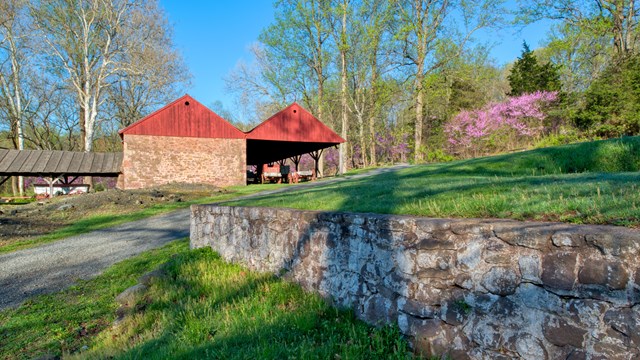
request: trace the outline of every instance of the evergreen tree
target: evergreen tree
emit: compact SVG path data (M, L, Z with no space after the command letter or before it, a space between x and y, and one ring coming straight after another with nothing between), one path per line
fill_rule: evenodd
M624 135L640 135L640 55L636 54L623 58L619 61L613 63L604 71L602 75L591 84L585 95L585 106L574 118L574 122L580 129L592 131L594 134L605 137L614 137Z
M526 42L523 43L523 49L522 54L515 63L508 78L511 89L510 96L519 96L523 94L533 93L537 91L560 91L561 87L559 71L557 66L549 62L542 65L538 64L538 61Z

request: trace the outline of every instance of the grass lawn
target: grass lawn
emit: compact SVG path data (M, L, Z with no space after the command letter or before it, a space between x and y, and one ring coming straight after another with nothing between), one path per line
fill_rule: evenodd
M201 198L193 201L173 202L163 202L144 209L131 212L101 212L97 214L90 213L76 221L71 225L64 227L45 235L0 245L0 254L37 246L71 236L92 231L114 226L128 222L138 220L152 216L188 207L192 204L220 202L265 190L270 190L287 185L269 184L264 185L236 186L227 188L228 192L224 192L214 196Z
M0 312L0 359L28 359L44 355L76 355L80 358L113 358L122 359L157 358L284 359L288 358L375 359L409 358L408 347L395 328L372 328L354 318L350 312L336 310L319 297L302 291L298 286L282 281L271 275L253 273L239 266L226 263L208 248L189 252L187 240L182 240L116 264L94 280L83 282L60 293L36 297L18 308ZM117 294L135 283L139 276L163 263L167 276L154 281L126 319L116 327L111 327L117 306L114 299Z
M434 217L491 217L524 220L541 220L596 224L611 224L640 228L640 137L633 137L534 150L525 152L446 163L418 166L365 178L350 180L287 193L229 202L229 205L284 207L312 210L367 212L416 215Z

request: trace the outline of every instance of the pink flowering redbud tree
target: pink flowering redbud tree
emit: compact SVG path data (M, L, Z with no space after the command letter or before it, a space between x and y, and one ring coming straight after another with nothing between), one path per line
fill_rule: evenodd
M476 156L493 150L512 150L517 146L541 135L544 130L544 121L547 117L545 110L549 105L558 100L558 92L537 91L533 93L512 97L500 103L491 103L478 110L460 112L445 125L445 132L454 151Z

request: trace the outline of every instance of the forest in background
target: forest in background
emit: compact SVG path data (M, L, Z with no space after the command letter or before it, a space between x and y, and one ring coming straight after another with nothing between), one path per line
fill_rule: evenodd
M234 95L242 116L238 117L219 102L210 105L219 115L246 129L296 100L349 141L338 148L325 151L324 168L330 173L394 162L433 162L599 138L637 135L640 131L640 61L636 47L638 36L638 6L634 0L521 0L516 3L499 0L466 1L462 0L279 0L274 2L275 18L252 47L253 61L238 64L226 77L228 91ZM117 131L176 98L189 88L190 73L173 41L172 28L157 0L5 0L0 3L0 148L57 149L88 151L119 151L121 146ZM498 66L490 56L491 45L478 40L480 32L509 31L543 19L554 20L545 45L532 52L524 42L521 56L506 66Z

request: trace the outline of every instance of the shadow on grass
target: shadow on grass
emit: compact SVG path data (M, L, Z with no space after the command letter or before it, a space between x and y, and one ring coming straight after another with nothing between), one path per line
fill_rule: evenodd
M228 281L232 289L219 282L210 287L188 271L187 281L181 272L188 268L196 268L204 262L218 266L223 263L218 255L201 249L196 255L188 255L173 259L167 270L170 275L156 289L169 296L160 301L150 300L147 309L149 317L162 318L160 334L138 344L115 357L119 359L162 359L169 358L182 359L205 358L238 359L334 358L336 354L357 354L345 358L363 358L363 354L373 355L366 358L388 359L388 353L378 355L371 353L373 340L384 341L393 337L377 332L358 323L348 312L332 309L321 300L304 293L300 289L269 274L257 275L253 272L240 280L234 278ZM237 266L232 277L244 272ZM224 317L232 317L233 321L225 321Z
M398 214L407 210L405 206L422 201L434 201L442 206L456 201L462 205L467 205L461 197L479 195L488 198L500 195L514 204L504 203L505 211L520 214L526 218L526 209L514 208L526 200L528 208L535 208L537 203L551 202L550 195L577 198L593 198L597 189L595 183L605 183L615 188L625 189L626 185L640 182L640 173L592 173L538 176L500 177L484 176L480 173L473 173L473 176L459 175L453 171L440 177L434 176L432 166L417 166L411 168L360 179L346 180L338 184L321 185L317 187L297 190L287 194L256 197L252 199L238 202L232 202L231 205L251 206L270 206L339 211L369 212L393 214ZM436 216L425 209L424 213L411 213L416 215ZM461 213L456 216L482 216ZM491 217L497 217L497 213L484 214Z
M483 157L440 164L425 165L425 171L429 170L429 176L458 176L462 175L477 176L530 176L594 172L621 172L640 171L640 137L625 137L623 138L573 144L562 146L538 149L502 155ZM414 176L420 176L417 172Z

